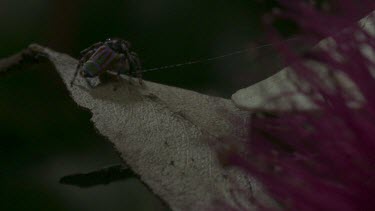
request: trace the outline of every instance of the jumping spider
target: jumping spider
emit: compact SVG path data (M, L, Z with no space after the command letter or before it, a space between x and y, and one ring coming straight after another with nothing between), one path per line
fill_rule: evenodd
M92 88L94 87L89 78L99 77L99 81L102 82L103 81L103 77L108 71L117 73L117 77L120 77L121 74L127 74L133 77L137 77L139 79L139 83L142 84L141 75L141 65L138 57L136 53L130 50L131 44L127 41L120 39L108 39L104 42L99 42L94 44L85 50L81 51L81 58L77 66L76 71L73 78L71 82L71 86L72 86L79 72L86 81L88 85Z

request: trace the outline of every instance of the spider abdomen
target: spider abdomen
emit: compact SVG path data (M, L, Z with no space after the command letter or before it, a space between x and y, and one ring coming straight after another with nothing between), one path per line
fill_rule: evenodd
M84 64L82 68L83 74L84 72L85 77L95 77L99 75L103 72L107 70L116 71L122 66L126 66L126 61L122 61L122 57L121 54L117 53L111 49L111 48L106 45L101 45L96 51Z

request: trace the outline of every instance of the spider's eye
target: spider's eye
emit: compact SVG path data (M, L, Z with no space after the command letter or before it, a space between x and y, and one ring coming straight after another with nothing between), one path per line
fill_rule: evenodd
M111 41L112 39L111 38L107 38L106 41Z

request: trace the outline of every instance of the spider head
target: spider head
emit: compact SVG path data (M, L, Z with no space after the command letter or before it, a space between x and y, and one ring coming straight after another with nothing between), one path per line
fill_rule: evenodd
M118 38L108 38L105 42L105 44L115 51L118 52L125 52L130 50L131 48L131 43L125 40Z

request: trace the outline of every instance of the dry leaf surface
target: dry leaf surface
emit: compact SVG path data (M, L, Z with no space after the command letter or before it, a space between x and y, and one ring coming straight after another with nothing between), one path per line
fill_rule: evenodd
M33 44L26 51L42 53L52 62L75 102L79 105L90 110L92 114L92 121L100 133L106 137L114 146L126 164L162 199L174 210L207 210L212 204L213 200L218 200L230 204L235 204L231 191L240 187L261 200L271 201L254 181L246 178L239 172L222 168L215 155L214 147L222 137L230 137L234 140L240 141L247 133L242 124L249 113L240 110L233 104L231 100L208 96L190 91L146 81L143 86L134 81L130 83L128 78L106 83L93 89L88 88L84 80L79 76L75 86L69 86L76 68L77 60L65 54L59 53L47 48ZM20 54L10 60L18 61ZM10 62L2 62L6 67ZM253 205L244 205L251 209Z

